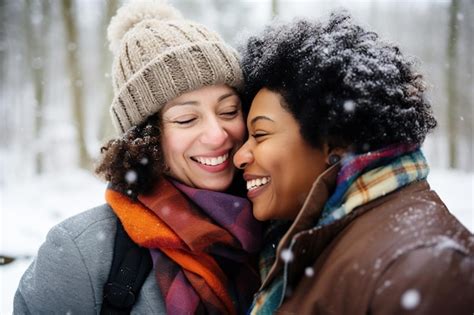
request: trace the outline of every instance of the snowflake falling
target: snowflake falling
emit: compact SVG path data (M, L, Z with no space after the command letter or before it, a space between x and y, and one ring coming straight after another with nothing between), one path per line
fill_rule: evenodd
M312 277L314 274L314 269L312 267L309 267L305 268L305 275L308 277Z
M282 260L286 263L290 262L294 259L294 255L290 249L283 249L280 256Z
M136 182L138 176L136 172L132 170L129 170L125 175L125 180L130 184Z
M410 310L414 309L419 305L420 301L420 293L415 289L411 289L404 292L401 298L401 304L404 309Z

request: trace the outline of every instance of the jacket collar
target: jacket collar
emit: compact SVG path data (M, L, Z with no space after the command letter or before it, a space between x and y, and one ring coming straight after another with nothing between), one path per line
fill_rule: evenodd
M262 284L261 289L268 285L271 281L283 268L283 261L279 258L283 249L289 248L289 244L294 236L299 232L313 227L315 223L315 219L319 217L328 198L335 188L337 176L340 169L340 162L330 167L317 178L313 184L307 196L303 205L296 218L288 230L282 238L277 248L276 258L267 276Z
M291 283L299 277L304 267L312 264L315 260L337 234L356 218L368 211L387 201L397 197L400 193L407 194L417 191L429 189L428 183L424 180L413 183L387 195L376 199L358 207L347 216L328 225L318 228L314 228L314 226L320 216L326 202L333 192L336 186L337 177L341 167L340 162L329 168L319 176L313 184L303 205L296 218L286 233L285 233L277 247L276 258L267 276L262 283L260 290L269 285L276 275L280 274L284 266L284 262L279 258L283 250L287 249L291 250L295 259L285 273L288 278L288 282Z
M313 273L317 273L321 265L314 265L317 259L324 255L324 251L331 243L335 238L339 236L344 229L357 219L372 210L383 205L384 208L390 207L391 200L397 200L403 196L409 196L420 192L429 190L429 184L424 180L412 183L398 190L376 199L358 207L346 216L327 225L322 227L301 230L292 237L291 242L288 242L285 248L290 248L295 258L291 263L287 264L284 275L287 283L287 287L291 288L298 282L308 266L314 267ZM392 238L386 242L387 246L391 242L399 242Z

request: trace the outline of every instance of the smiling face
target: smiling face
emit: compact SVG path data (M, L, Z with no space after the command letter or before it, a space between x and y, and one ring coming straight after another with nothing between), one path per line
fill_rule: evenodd
M238 167L245 168L244 177L247 182L248 196L252 201L254 217L262 221L272 219L294 219L298 213L315 179L328 167L326 163L327 157L323 150L311 147L301 136L299 124L290 113L281 106L282 98L279 94L264 88L257 93L251 105L247 121L247 125L250 137L234 156L234 164Z
M166 164L169 168L170 175L176 179L192 187L218 191L223 191L229 187L234 175L235 169L231 161L234 153L242 144L245 134L245 127L241 110L241 105L239 97L233 89L225 85L205 87L183 94L169 102L164 107L162 113L163 128L162 133L162 146Z

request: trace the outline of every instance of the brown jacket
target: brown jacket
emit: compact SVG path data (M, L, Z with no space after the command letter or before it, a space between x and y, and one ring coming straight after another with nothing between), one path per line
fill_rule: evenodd
M285 267L280 259L273 266L261 287L267 286L276 273L282 270L287 280L287 296L277 313L282 314L446 314L474 315L474 236L451 215L436 193L432 191L426 181L415 182L399 190L354 209L348 216L318 230L312 228L333 188L338 169L333 167L318 178L298 216L278 246L277 258L283 249L290 248L295 258Z

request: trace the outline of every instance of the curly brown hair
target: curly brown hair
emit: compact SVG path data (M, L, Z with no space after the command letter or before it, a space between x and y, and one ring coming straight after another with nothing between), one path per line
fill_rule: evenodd
M139 194L145 194L150 192L157 180L163 175L166 168L161 145L161 118L160 113L156 113L148 118L145 122L128 130L121 138L110 140L101 149L101 157L95 170L96 174L110 182L111 186L115 189L134 198Z

